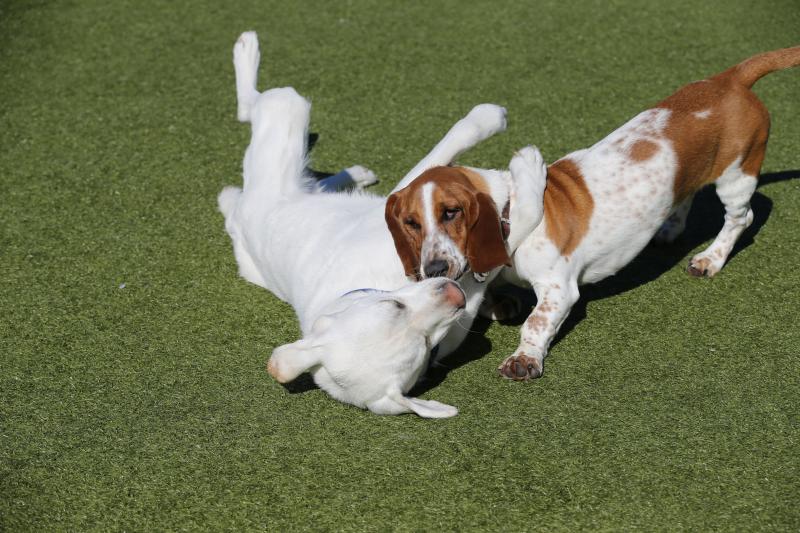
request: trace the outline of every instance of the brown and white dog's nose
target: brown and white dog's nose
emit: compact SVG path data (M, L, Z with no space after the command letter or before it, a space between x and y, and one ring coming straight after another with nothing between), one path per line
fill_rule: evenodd
M437 259L427 263L424 268L424 272L427 278L444 277L448 270L448 264L445 260Z
M465 294L458 284L453 281L444 282L440 288L446 301L450 304L459 309L463 309L466 304L466 299Z

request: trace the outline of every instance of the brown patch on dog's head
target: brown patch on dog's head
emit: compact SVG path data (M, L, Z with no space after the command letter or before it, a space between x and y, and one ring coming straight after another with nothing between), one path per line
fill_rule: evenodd
M391 195L387 201L385 217L407 276L420 279L425 266L420 263L433 258L422 258L422 248L427 236L436 231L447 236L467 260L470 268L474 272L484 273L511 262L503 238L499 214L489 193L489 189L484 180L476 173L460 167L435 167L426 171L405 188ZM448 265L445 275L454 279L463 272L453 266L453 258L441 257L436 260L447 261ZM430 208L432 213L427 213L423 196L423 186L432 184Z

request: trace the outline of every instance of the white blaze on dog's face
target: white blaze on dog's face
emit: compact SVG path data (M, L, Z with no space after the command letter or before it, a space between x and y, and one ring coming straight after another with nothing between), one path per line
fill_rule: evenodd
M427 417L443 417L456 415L455 408L434 402L414 399L403 396L415 383L427 366L430 349L443 338L449 326L460 314L465 305L465 295L457 284L448 280L435 279L412 284L395 291L382 291L371 289L352 291L332 302L315 322L309 336L299 341L275 349L268 365L269 373L282 384L291 380L310 369L317 384L336 399L382 414L397 414L412 411Z
M510 262L502 232L499 215L484 180L469 170L459 167L435 167L426 171L405 188L393 194L387 199L385 217L407 276L416 279L439 277L458 279L467 269L479 273L485 273Z

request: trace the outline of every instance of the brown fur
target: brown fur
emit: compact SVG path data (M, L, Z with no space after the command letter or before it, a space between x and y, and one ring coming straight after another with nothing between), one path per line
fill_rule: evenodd
M567 256L572 253L588 230L594 202L581 174L574 162L568 159L561 159L548 167L546 188L544 194L544 220L546 227L546 234L563 255Z
M671 113L665 134L672 142L678 157L679 168L674 185L674 200L676 204L718 178L731 163L741 156L741 167L745 174L757 177L765 155L770 123L769 115L765 107L750 89L757 80L773 71L800 65L800 46L756 55L707 80L689 84L658 104L657 108L669 109ZM694 112L710 111L708 118L698 118Z
M439 228L453 240L467 259L473 272L484 273L511 262L503 239L499 215L489 194L488 184L478 174L462 167L435 167L426 171L405 188L391 195L387 201L385 217L407 276L419 279L420 256L422 244L429 229L425 227L425 219L420 191L423 185L429 182L437 183L433 195L433 203ZM445 209L458 207L462 211L451 221L444 222L442 215ZM411 223L419 224L416 230Z
M655 107L669 109L671 113L664 134L671 142L678 158L678 168L673 187L675 204L694 194L697 190L714 181L738 158L742 156L741 166L746 174L757 176L765 153L770 124L767 110L753 93L727 76L717 76L707 81L696 82L688 85L660 103ZM710 111L706 118L698 118L694 113Z
M659 150L658 145L650 141L644 140L638 140L630 147L630 156L633 161L640 162L649 159Z

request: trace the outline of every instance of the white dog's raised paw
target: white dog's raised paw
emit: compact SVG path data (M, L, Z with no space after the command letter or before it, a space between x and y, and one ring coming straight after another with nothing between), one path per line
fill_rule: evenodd
M259 45L256 33L252 31L241 33L233 48L233 61L235 70L237 94L237 116L239 121L247 123L250 119L250 111L258 95L256 87L258 66L260 61Z
M378 182L377 177L373 171L361 165L355 165L344 170L348 173L355 184L356 189L363 189Z
M477 129L480 139L483 140L497 133L504 132L507 126L506 110L504 107L494 104L485 103L475 106L464 119L468 121Z

